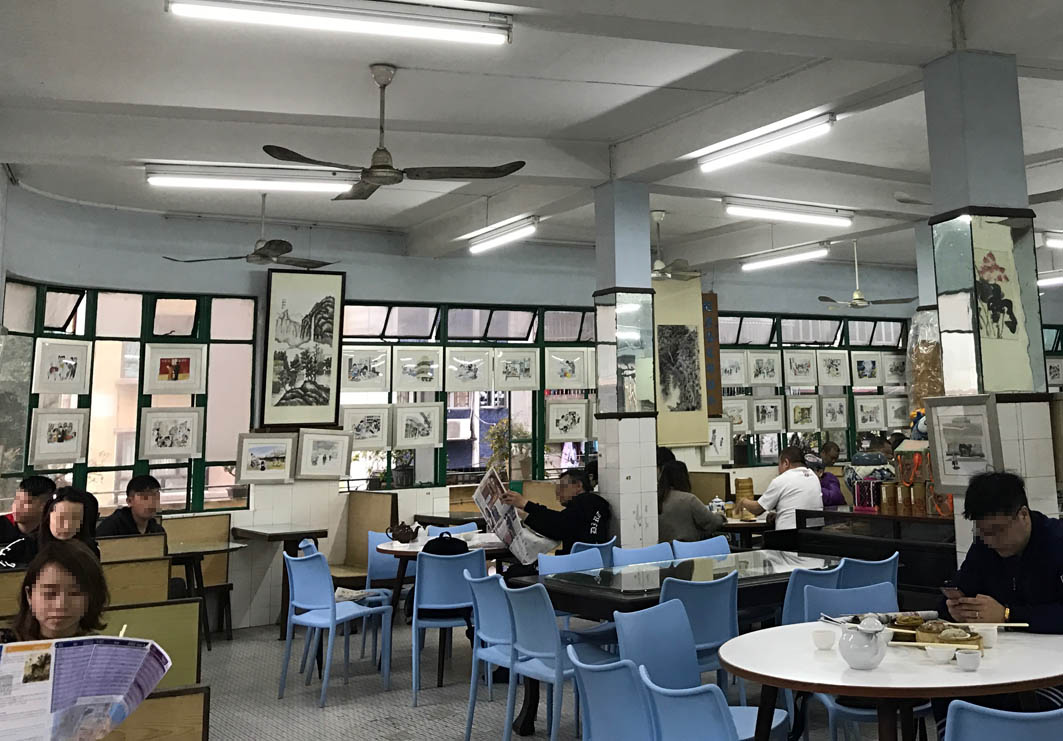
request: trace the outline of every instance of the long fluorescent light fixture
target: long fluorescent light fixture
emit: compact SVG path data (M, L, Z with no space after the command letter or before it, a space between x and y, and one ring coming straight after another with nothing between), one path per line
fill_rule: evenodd
M1059 249L1063 249L1063 234L1051 234L1053 235L1046 234L1044 238L1044 245L1046 248Z
M338 194L350 190L354 180L338 178L333 171L287 168L265 168L189 166L170 165L166 166L149 166L145 168L147 182L152 186L191 189L246 190L258 192L304 192Z
M288 28L342 32L403 38L446 41L500 46L509 42L512 24L508 16L386 2L349 2L329 5L289 0L169 0L167 10L177 16L209 20L233 22Z
M1037 282L1038 287L1047 287L1063 285L1063 274L1057 274L1047 277L1038 279Z
M713 152L699 161L700 170L704 173L709 173L783 149L824 135L830 131L836 120L835 114L829 113L797 123Z
M848 227L852 225L853 212L844 210L771 201L761 201L733 198L723 198L726 213L730 215L757 219L829 226Z
M780 256L754 260L742 264L741 269L745 271L753 271L825 258L829 255L829 247L821 246L814 249L788 253Z
M510 223L469 240L469 253L474 254L479 254L494 248L507 244L522 240L534 234L537 229L538 217L532 216Z

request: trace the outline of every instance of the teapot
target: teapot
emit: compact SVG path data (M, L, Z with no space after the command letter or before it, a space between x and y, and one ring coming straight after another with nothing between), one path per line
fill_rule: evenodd
M867 618L858 625L848 625L839 641L838 650L842 657L851 668L859 670L870 670L876 668L884 660L893 631L886 629L876 618Z
M404 522L399 522L393 529L390 525L385 532L388 537L397 542L405 544L410 542L416 538L421 526L412 527Z

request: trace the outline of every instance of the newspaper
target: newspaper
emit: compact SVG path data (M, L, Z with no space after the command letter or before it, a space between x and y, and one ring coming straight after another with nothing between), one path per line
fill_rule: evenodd
M546 538L527 527L521 521L515 508L501 500L506 488L495 469L491 468L486 473L475 491L473 498L486 522L487 530L494 533L505 544L516 559L523 565L535 563L539 554L551 552L559 546L559 542Z
M0 645L0 734L5 741L64 741L101 739L122 723L155 688L172 664L167 654L153 641L102 636L51 641L23 642Z

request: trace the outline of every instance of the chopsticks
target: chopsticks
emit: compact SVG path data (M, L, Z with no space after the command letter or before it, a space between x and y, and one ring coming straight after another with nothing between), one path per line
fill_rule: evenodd
M980 650L979 646L975 644L958 644L944 643L922 642L913 642L891 641L888 646L924 648L928 646L948 648L952 648L960 650Z
M996 627L1019 628L1029 628L1029 624L1024 622L1020 623L1007 623L1003 622L999 623L985 622L972 622L966 623L946 622L947 625L969 627L976 629L979 627Z

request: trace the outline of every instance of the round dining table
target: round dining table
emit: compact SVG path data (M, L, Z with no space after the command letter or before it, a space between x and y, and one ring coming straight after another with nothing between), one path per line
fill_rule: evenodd
M897 740L898 712L901 719L902 738L914 740L915 728L912 708L929 698L968 698L987 695L1031 692L1037 689L1063 684L1063 635L1048 635L1019 632L1002 632L995 647L985 650L980 667L975 671L964 671L953 661L946 664L933 664L922 648L891 646L881 664L873 670L854 670L847 665L838 652L837 639L830 650L817 650L813 642L812 631L826 629L841 634L842 628L818 621L770 628L744 634L725 643L718 651L722 668L741 678L761 683L762 689L755 740L768 741L779 689L871 698L877 700L879 741Z

